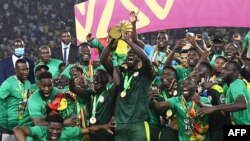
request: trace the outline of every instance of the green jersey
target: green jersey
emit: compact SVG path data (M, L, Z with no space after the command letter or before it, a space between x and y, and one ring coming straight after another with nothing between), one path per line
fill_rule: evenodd
M113 115L114 111L114 100L115 100L113 96L114 95L112 91L113 89L111 88L107 90L106 90L101 93L96 95L96 104L95 102L96 108L95 113L95 117L97 120L98 121L94 124L104 124L108 123L111 119ZM90 117L94 116L93 115L92 111L93 111L94 102L95 96L92 97L92 98L90 114L91 115Z
M30 93L32 94L37 90L39 89L38 85L39 84L35 83L31 85Z
M148 93L152 82L154 78L152 70L147 70L143 67L137 71L132 74L128 74L127 78L132 78L129 85L129 89L127 91L126 89L126 94L124 97L124 90L120 93L118 93L116 101L115 112L115 117L116 123L132 123L141 122L149 120L149 102ZM125 78L127 73L127 70L121 67L120 69L124 76ZM121 80L125 80L124 78Z
M236 103L237 99L241 96L243 96L245 99L247 103L247 109L238 111L236 112L231 112L231 116L233 121L236 125L250 125L250 109L249 111L250 105L250 96L246 85L241 79L237 79L231 83L227 91L226 98L226 103L230 104L232 103Z
M60 90L54 87L52 90L52 91L49 98L43 98L39 90L35 91L28 100L26 109L25 110L24 116L23 120L20 121L19 126L30 126L34 125L32 121L32 119L36 118L40 118L44 119L46 115L46 110L47 104L53 100L57 94L61 92Z
M101 54L104 48L100 42L98 41L100 40L94 39L91 41L90 42L90 47L92 48L96 48L98 51L100 57L101 55Z
M194 102L190 101L186 101L182 99L185 99L181 96L179 97L174 97L166 100L169 104L172 111L173 110L176 115L177 119L178 128L179 134L179 140L182 141L187 141L192 140L194 139L192 135L193 132L195 132L194 128L198 129L195 127L200 127L200 129L205 128L203 132L202 136L206 138L206 131L208 128L208 120L207 116L199 117L201 116L191 116L189 111L193 109L195 113L191 113L194 114L197 112L195 111L199 111L199 106L197 106ZM205 104L206 104L210 103L208 99L209 98L201 97L201 102ZM192 122L191 121L191 120L195 122L194 123Z
M28 141L48 141L50 140L48 131L48 127L46 126L36 126L32 127L28 127L30 131L30 133L28 137L25 139ZM63 127L61 134L58 140L59 141L81 141L82 139L82 132L81 128L75 127Z
M192 71L191 72L190 68L184 68L184 67L180 65L175 67L177 74L177 78L178 82L183 82L181 81L185 79L184 78L188 77Z
M9 129L13 129L14 127L18 125L19 121L23 118L24 112L29 94L28 93L31 86L30 82L27 80L24 81L24 83L22 83L18 80L16 76L12 76L5 80L0 88L0 101L2 106L0 107L4 106L0 112L0 115L6 118L0 119L0 123L6 123L0 126L5 127Z
M49 69L48 71L52 74L53 79L60 77L59 76L59 65L63 62L60 60L51 58L49 62L46 64L42 63L44 62L39 62L35 67L36 69L36 66L41 65L46 65L50 68Z

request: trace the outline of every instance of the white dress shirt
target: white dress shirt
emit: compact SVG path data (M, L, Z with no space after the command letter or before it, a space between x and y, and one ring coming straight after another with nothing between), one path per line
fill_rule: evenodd
M64 48L67 48L66 61L66 65L68 62L69 52L71 43L70 43L67 45L66 45L62 42L61 41L62 53L63 59L64 59ZM63 60L62 60L62 61L63 61Z

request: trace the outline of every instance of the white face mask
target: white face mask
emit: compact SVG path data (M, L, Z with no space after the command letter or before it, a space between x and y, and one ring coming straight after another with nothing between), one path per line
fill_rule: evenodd
M15 55L18 57L20 57L24 55L24 48L16 48L15 51Z

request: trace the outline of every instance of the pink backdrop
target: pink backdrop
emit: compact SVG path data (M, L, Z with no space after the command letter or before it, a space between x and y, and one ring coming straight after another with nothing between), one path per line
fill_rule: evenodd
M99 38L107 37L107 32L110 27L117 24L124 19L129 19L129 13L131 10L140 11L139 16L139 22L137 23L138 27L138 33L154 31L166 29L189 27L216 26L250 27L250 19L248 15L250 7L250 0L89 0L86 2L75 5L75 15L77 35L78 43L85 41L86 34L90 32L95 36Z

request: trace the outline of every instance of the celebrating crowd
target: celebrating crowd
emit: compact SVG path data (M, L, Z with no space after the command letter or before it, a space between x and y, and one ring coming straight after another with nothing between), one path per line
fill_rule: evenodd
M71 34L67 29L60 32L60 44L52 49L48 44L38 48L38 58L36 62L25 56L24 41L18 37L13 44L14 54L0 61L0 133L2 141L45 140L55 141L60 140L115 141L223 141L223 125L250 125L250 62L248 54L249 34L243 39L240 34L233 34L231 43L225 43L222 37L211 38L208 34L198 34L187 32L185 38L177 41L174 47L170 48L168 35L164 32L158 32L156 45L151 46L138 39L136 29L137 15L131 11L130 16L131 31L120 26L119 32L110 32L107 45L104 45L90 34L86 38L87 42L83 43L78 47L72 43ZM99 59L91 60L91 51L94 47L100 54ZM119 51L122 47L123 52Z

